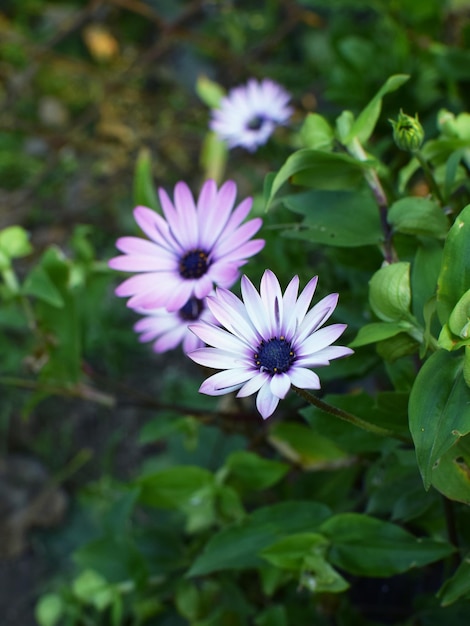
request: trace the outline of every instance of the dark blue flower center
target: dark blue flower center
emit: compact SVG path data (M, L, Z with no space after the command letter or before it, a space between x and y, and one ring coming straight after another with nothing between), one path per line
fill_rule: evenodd
M195 297L191 297L188 301L178 312L180 318L184 321L194 321L199 319L200 315L204 309L203 301Z
M197 279L203 276L207 271L209 265L207 252L203 250L198 249L189 251L180 259L179 266L179 271L181 276L186 279Z
M263 116L261 115L257 115L252 118L251 118L247 124L247 129L251 130L256 131L261 129L266 120L267 119Z
M287 372L295 359L295 355L292 349L291 343L281 336L279 338L275 337L266 342L263 340L258 347L257 351L254 355L255 364L263 371L267 371L270 375Z

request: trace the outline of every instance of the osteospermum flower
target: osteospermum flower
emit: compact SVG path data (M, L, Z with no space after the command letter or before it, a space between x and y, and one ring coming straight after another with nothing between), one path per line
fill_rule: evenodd
M220 102L219 108L212 110L212 118L210 122L210 127L222 140L226 141L229 147L241 146L253 152L259 146L265 144L276 127L286 122L292 114L292 108L287 105L291 95L271 79L265 79L260 82L254 79L250 79L246 86L239 86L231 90Z
M235 209L236 184L229 180L218 190L215 181L209 180L204 183L196 204L188 187L183 181L175 186L173 203L163 189L158 190L164 217L147 207L139 206L134 211L135 220L150 240L134 237L122 237L115 244L124 255L113 258L108 264L114 269L137 273L133 277L126 279L116 290L116 295L130 298L128 305L133 308L153 309L164 307L170 311L179 311L191 297L201 299L208 295L214 286L230 287L239 276L239 267L243 265L264 246L264 240L250 238L261 228L262 221L258 217L242 224L251 209L252 198L245 199Z
M309 369L329 365L331 360L351 354L352 350L346 347L330 345L345 331L346 324L335 324L322 328L337 306L338 294L327 295L307 313L317 282L317 277L313 278L298 297L299 278L295 276L290 282L283 296L277 278L270 270L266 270L262 278L259 294L247 276L242 276L241 287L243 301L226 289L217 289L214 297L207 298L208 306L223 328L201 322L190 325L190 329L210 347L200 348L189 354L190 358L202 365L216 369L224 370L209 377L200 387L200 392L210 395L220 395L238 390L237 397L245 397L257 392L256 405L263 418L269 417L275 411L280 399L284 398L292 385L305 389L320 389L319 375Z
M206 301L191 297L187 303L178 311L170 312L163 308L151 310L135 309L144 316L134 326L134 330L140 334L139 341L144 342L153 341L153 350L159 354L175 348L182 342L183 351L187 353L203 346L203 342L193 333L187 327L200 319L214 324L218 323L206 305Z

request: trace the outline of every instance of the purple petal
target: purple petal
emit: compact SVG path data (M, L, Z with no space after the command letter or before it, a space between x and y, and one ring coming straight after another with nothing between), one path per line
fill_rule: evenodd
M186 250L199 247L199 233L198 218L193 196L188 186L183 182L178 182L175 187L174 194L174 200L177 216L174 233L176 239L180 242L182 247Z
M256 332L253 326L247 316L246 310L243 304L235 295L228 291L218 288L216 297L209 297L207 300L207 305L219 323L233 333L250 348L255 349L259 345L261 338Z
M182 342L184 336L187 331L184 325L181 325L161 335L157 341L153 345L153 350L158 353L166 352L173 349Z
M209 368L225 370L230 369L237 369L241 368L249 370L250 368L254 368L254 364L251 360L231 351L226 351L215 348L199 348L189 355L188 355L191 359L199 364Z
M175 270L177 269L177 264L174 258L163 254L160 256L149 256L127 255L115 257L108 262L109 267L116 270L131 272L153 272Z
M157 285L161 273L145 273L134 276L127 279L116 288L115 293L117 296L122 297L132 296L144 292L148 292L155 288L156 283Z
M192 332L207 344L225 351L229 351L240 356L240 358L249 358L250 356L249 348L238 338L225 330L207 322L201 321L190 325L189 327ZM223 368L223 365L219 367Z

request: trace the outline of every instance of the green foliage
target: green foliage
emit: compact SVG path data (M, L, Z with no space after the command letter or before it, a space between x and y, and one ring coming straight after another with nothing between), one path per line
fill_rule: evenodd
M56 471L45 489L65 481L71 505L62 527L38 533L30 544L61 558L57 574L40 583L34 618L40 626L282 626L293 624L372 626L414 624L460 626L469 615L470 395L470 53L470 32L462 2L317 0L222 3L113 3L112 10L71 2L7 2L0 15L1 110L0 178L3 224L0 233L0 329L2 402L0 417L2 452L30 449ZM335 291L341 295L332 322L348 324L345 341L356 353L319 371L322 387L310 396L288 393L271 419L263 424L249 398L207 398L197 394L202 374L179 353L154 355L149 346L139 346L131 329L137 317L112 295L116 276L106 267L118 237L136 233L131 208L140 204L160 212L157 189L185 179L195 191L206 178L236 180L241 197L254 196L252 215L263 218L264 250L242 269L255 282L267 266L285 283L296 273L302 285L318 273L317 299ZM207 128L210 114L228 90L252 77L277 79L292 95L293 116L255 153L229 147ZM383 589L398 585L400 601L391 613L383 599ZM33 434L28 444L15 418L29 415ZM79 473L83 458L93 460Z

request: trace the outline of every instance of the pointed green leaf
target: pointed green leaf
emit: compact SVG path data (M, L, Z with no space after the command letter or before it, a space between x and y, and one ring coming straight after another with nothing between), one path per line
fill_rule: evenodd
M383 96L396 90L410 78L409 75L402 74L398 74L389 77L372 99L361 112L353 124L349 133L343 143L346 144L356 136L361 143L365 143L371 135L374 129L380 114L382 105L382 100Z
M151 155L148 148L142 148L139 152L137 159L134 173L133 198L135 205L142 205L156 210L160 210L160 206L153 181Z
M64 301L59 290L56 287L42 265L36 265L27 276L22 286L22 294L34 296L46 302L55 307L64 307Z
M353 341L348 345L353 348L354 348L374 343L394 336L406 330L410 325L405 322L380 322L368 324L360 329Z
M447 236L444 247L441 271L438 279L437 308L439 319L442 324L446 323L452 311L464 293L470 289L470 205L467 205L457 217Z
M330 150L332 147L334 139L334 132L326 119L322 116L316 113L309 113L306 118L300 130L300 138L305 148L320 150Z
M324 533L330 540L331 546L329 553L329 561L334 565L354 575L374 577L388 577L444 558L453 553L454 549L449 543L417 538L397 525L364 515L356 513L343 513L334 516L327 520L320 528L320 532Z
M235 485L247 490L257 490L269 488L283 478L290 468L287 464L282 462L263 458L252 452L240 450L230 454L226 461L225 466L228 471L228 480L235 482Z
M411 197L403 198L392 204L388 212L388 220L395 230L404 234L419 235L440 238L444 238L447 234L449 227L449 223L448 219L439 206L433 201L427 198Z
M456 442L460 438L470 432L470 390L462 377L463 358L445 350L437 350L425 363L419 372L412 389L409 406L410 428L416 450L418 464L426 490L430 486L432 479L432 470L434 465Z
M432 473L432 485L449 499L461 502L470 505L470 436L462 437L455 445L454 445L435 463Z
M378 245L383 238L377 206L369 190L363 189L355 192L315 190L288 196L283 199L283 203L291 210L304 216L302 224L294 229L285 231L285 236L295 238L301 238L312 242L341 247L353 247L369 245Z
M467 554L451 578L445 581L438 593L437 596L441 601L441 605L445 607L463 598L467 599L470 594L470 554Z
M195 89L200 99L210 108L217 108L220 104L220 100L224 97L226 92L222 86L204 75L200 75L197 79Z
M224 570L253 568L260 566L263 562L258 553L279 539L295 532L314 531L330 514L329 508L322 504L310 501L285 501L281 503L260 508L240 522L222 530L212 535L201 554L197 557L188 573L189 576L196 576Z
M200 467L187 465L168 468L140 477L136 484L141 488L140 496L140 501L148 506L166 508L180 508L185 506L190 501L194 494L204 488L213 484L214 480L213 474L209 471Z
M320 150L302 149L292 154L277 173L272 185L268 205L269 205L280 188L292 177L296 184L325 190L355 189L363 178L363 173L370 165L366 162L360 162L346 154L325 152Z

